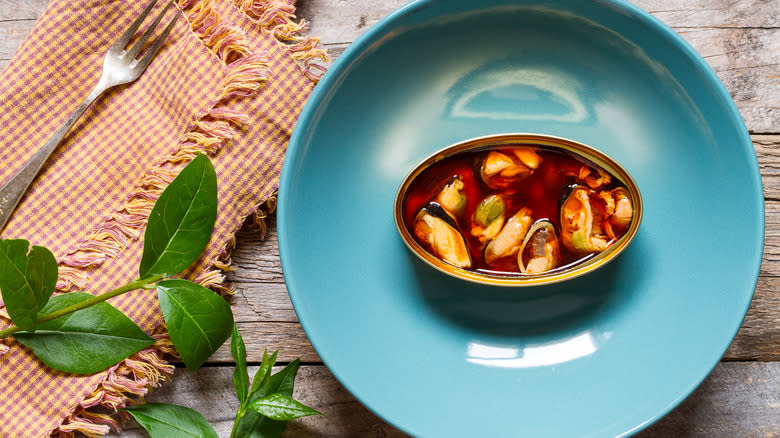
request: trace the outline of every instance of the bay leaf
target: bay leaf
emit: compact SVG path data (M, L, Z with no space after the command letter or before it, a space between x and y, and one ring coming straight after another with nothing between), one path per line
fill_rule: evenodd
M287 421L307 416L316 415L325 415L320 412L315 410L285 395L278 393L274 393L261 398L255 399L249 403L248 408L261 415L277 421Z
M250 396L256 392L270 375L272 368L276 362L279 351L277 349L270 357L267 353L267 350L265 350L259 367L253 379L249 394Z
M231 334L234 321L231 309L225 299L209 289L187 280L177 279L160 281L157 285L158 299L171 339L177 351L189 370L194 370L200 367L228 338Z
M31 349L36 356L53 369L76 374L92 374L104 370L135 353L153 344L155 340L149 336L124 314L106 302L101 302L92 306L38 325L34 333L19 332L14 335L19 342ZM89 294L74 292L53 297L39 313L47 314L93 297Z
M217 211L217 185L216 174L212 164L205 155L199 153L179 174L162 193L156 202L150 214L144 236L143 254L139 269L140 278L146 278L153 275L162 274L169 276L175 275L190 266L201 254L209 241L215 222Z
M286 428L286 421L277 421L261 415L259 413L249 410L240 421L237 430L237 437L242 438L279 438ZM250 396L250 402L274 393L279 393L291 398L294 386L294 380L300 363L299 359L295 359L277 373L271 375L264 379L257 390L252 392ZM274 362L278 351L272 355ZM256 373L255 379L259 378ZM258 369L258 373L262 372Z
M182 406L162 403L147 403L125 408L147 432L151 438L218 438L217 434L202 414L190 408Z
M0 240L0 289L6 309L14 324L23 329L30 331L35 330L35 324L38 313L47 303L55 288L58 275L58 266L54 256L47 248L39 246L30 246L29 241L18 239L12 240Z
M238 329L234 322L231 340L231 354L236 364L233 373L233 382L238 400L242 404L248 399L249 379L246 358L246 350L244 342Z

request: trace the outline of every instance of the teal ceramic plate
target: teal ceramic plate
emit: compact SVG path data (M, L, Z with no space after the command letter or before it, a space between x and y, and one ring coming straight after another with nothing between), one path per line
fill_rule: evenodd
M756 284L763 246L763 198L757 163L747 131L728 93L702 59L675 33L638 8L622 2L569 0L519 1L422 0L405 7L378 23L345 51L315 90L297 124L283 168L278 216L281 259L290 296L308 337L330 370L358 399L389 422L416 437L613 437L634 433L670 411L703 380L726 350L742 321ZM518 289L483 286L450 278L417 260L403 244L393 224L393 198L410 169L438 149L469 138L508 132L530 132L564 137L596 147L618 161L635 178L644 199L644 219L634 242L611 264L582 277L550 286Z

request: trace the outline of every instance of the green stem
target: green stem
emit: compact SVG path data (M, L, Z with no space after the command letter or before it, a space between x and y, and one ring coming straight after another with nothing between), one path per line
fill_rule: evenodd
M130 291L138 289L146 288L166 277L163 273L146 278L133 280L125 285L100 295L95 296L89 299L44 315L37 319L36 324L40 324L83 309ZM13 326L0 331L0 339L5 338L21 330L18 326L12 325Z
M238 426L241 420L245 414L246 413L246 409L244 405L242 404L239 408L235 419L234 422L231 433L230 438L236 438L236 434L238 430Z

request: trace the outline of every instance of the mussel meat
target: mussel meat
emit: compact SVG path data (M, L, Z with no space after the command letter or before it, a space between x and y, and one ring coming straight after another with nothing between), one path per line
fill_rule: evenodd
M541 163L542 159L536 149L532 148L513 148L512 151L516 158L519 159L522 164L529 168L533 170L537 169Z
M531 208L524 207L507 220L505 225L498 234L486 247L484 253L485 263L490 264L499 259L506 257L514 256L518 251L533 221Z
M554 225L548 220L544 219L540 219L533 224L528 231L518 252L517 261L521 273L528 274L537 274L549 271L557 267L560 262L560 246Z
M496 190L504 190L509 189L517 182L531 175L541 162L541 158L535 150L531 149L512 149L512 156L502 152L494 150L487 152L482 160L480 168L480 175L484 183L490 188Z
M606 210L606 201L597 193L587 187L578 185L573 187L570 193L561 206L560 218L561 226L561 241L566 248L577 254L584 254L603 251L609 244L610 240L603 227L610 215Z
M578 177L583 182L589 187L595 190L598 190L607 185L611 182L611 175L599 167L594 168L586 165L581 167Z
M633 208L630 196L628 190L623 187L619 187L609 192L609 193L615 203L614 212L611 216L609 221L613 228L619 233L624 232L629 226L633 217Z
M464 183L462 179L459 175L454 175L445 185L437 196L436 201L453 216L459 215L464 209L466 205L466 197L463 191L464 187Z
M471 230L471 234L479 239L483 245L493 239L501 230L504 224L506 207L503 198L498 195L491 195L482 200L476 209L474 215L474 225Z
M438 203L430 202L417 213L414 220L414 233L418 240L425 243L435 256L452 265L462 268L471 268L472 260L466 242L455 221Z
M405 244L424 262L445 273L461 279L487 285L526 286L548 284L576 277L614 259L634 238L642 220L642 197L632 177L615 161L600 151L570 140L536 134L510 134L466 140L432 154L412 170L397 191L394 207L395 224Z

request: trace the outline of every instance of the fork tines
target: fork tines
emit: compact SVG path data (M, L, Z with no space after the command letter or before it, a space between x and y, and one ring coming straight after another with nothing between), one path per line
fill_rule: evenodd
M133 36L154 7L158 0L153 0L111 47L109 51L119 56L135 59L139 54L167 12L173 4L175 0L170 0L146 31L137 39L131 47L127 47ZM144 69L159 50L162 44L167 37L176 21L181 14L181 10L177 10L176 14L170 21L157 39L153 41L151 45L142 58L138 59L135 68Z

